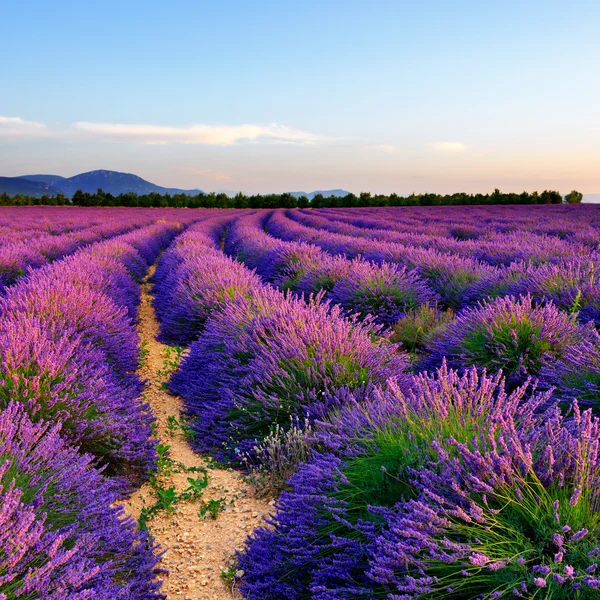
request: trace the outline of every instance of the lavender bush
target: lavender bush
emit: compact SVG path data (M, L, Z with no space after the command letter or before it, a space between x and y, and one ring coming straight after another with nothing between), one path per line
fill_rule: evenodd
M339 307L320 303L318 298L306 303L301 299L283 295L273 290L259 288L259 292L247 298L237 297L209 322L204 332L192 346L179 371L172 379L171 389L181 394L192 419L198 447L206 449L229 447L229 454L248 450L267 435L276 424L287 428L290 417L313 420L322 417L333 407L341 403L347 391L363 388L366 394L371 385L385 382L390 375L400 375L408 366L407 357L384 339L372 341L374 325L343 318Z
M598 526L599 424L589 411L582 414L576 408L574 421L566 421L557 408L541 432L520 431L506 423L496 425L484 436L475 437L469 445L454 439L435 445L436 459L433 464L415 473L415 484L420 493L418 498L379 512L387 522L373 548L369 576L380 584L390 588L397 598L506 598L510 597L595 598L600 588L597 559L600 552L600 530Z
M423 352L425 348L437 338L455 318L454 312L450 310L446 311L440 311L435 305L423 304L417 308L409 310L394 326L393 334L390 339L395 342L401 343L403 348L412 353L416 353Z
M369 314L373 316L377 322L384 324L393 324L404 316L408 311L416 309L422 305L430 303L436 303L439 297L427 287L415 272L386 263L375 265L362 261L353 261L346 276L336 282L331 291L327 296L334 304L338 304L350 313Z
M60 427L32 423L20 404L10 403L0 413L0 598L93 599L134 600L160 598L157 565L159 559L148 536L138 531L132 519L123 516L122 509L113 507L115 496L110 484L91 466L91 458L67 446L59 435Z
M315 431L314 440L322 449L289 480L290 491L282 494L277 505L277 512L266 528L257 530L247 544L246 550L240 557L240 567L246 572L242 592L250 599L336 598L340 599L386 597L394 588L373 578L368 574L373 562L372 552L382 533L386 517L384 509L392 510L401 501L418 497L419 488L412 482L414 475L435 457L433 442L455 436L463 441L492 427L496 421L518 422L524 430L532 430L539 421L536 415L551 400L548 393L539 394L525 386L507 394L499 374L492 378L473 369L461 376L443 366L435 375L416 376L409 392L404 394L395 384L368 403L347 404L339 414Z
M529 295L517 298L509 296L488 301L475 308L465 309L440 337L429 345L430 354L423 362L422 366L427 367L438 365L444 357L452 367L463 368L474 365L494 372L502 369L512 384L517 384L531 375L537 376L541 371L543 364L561 359L565 354L567 347L583 339L583 329L576 324L574 316L561 311L550 303L537 307Z
M542 378L547 385L556 387L556 394L564 403L568 404L573 400L578 400L581 405L592 408L596 413L600 408L600 333L593 328L589 328L587 336L581 341L568 347L563 358L555 363L551 363L545 366L542 372Z
M592 322L600 326L600 267L597 261L575 258L554 264L543 265L534 272L528 285L529 292L536 300L544 302L551 301L556 306L570 313L575 313L582 322Z

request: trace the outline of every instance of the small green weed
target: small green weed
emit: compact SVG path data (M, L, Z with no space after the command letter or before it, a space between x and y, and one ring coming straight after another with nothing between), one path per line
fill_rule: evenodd
M168 434L172 439L179 431L183 438L188 440L193 438L193 430L186 423L182 421L178 421L174 415L168 416L166 429Z
M225 508L226 504L226 499L222 497L218 499L212 499L202 504L198 513L198 517L202 519L206 518L208 514L212 519L217 519L219 513Z
M138 358L138 366L141 368L145 367L147 363L147 358L150 352L147 341L141 341L140 348Z
M185 499L197 500L200 499L209 482L208 475L205 471L202 476L194 479L195 478L188 477L187 480L190 485L181 496L183 498L185 494Z
M233 556L229 566L221 572L220 576L226 586L232 590L235 588L237 576L238 572L236 562Z

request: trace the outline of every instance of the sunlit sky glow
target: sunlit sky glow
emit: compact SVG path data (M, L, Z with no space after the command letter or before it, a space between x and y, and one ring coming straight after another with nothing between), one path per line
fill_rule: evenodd
M0 176L51 173L67 176L99 168L132 172L161 185L209 190L236 189L254 193L340 188L386 193L434 192L554 189L600 193L600 2L529 1L317 2L247 2L159 1L48 2L23 0L3 3L0 63Z

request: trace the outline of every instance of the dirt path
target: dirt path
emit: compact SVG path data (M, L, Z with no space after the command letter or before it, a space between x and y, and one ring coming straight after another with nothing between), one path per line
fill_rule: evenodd
M170 572L164 578L163 591L169 599L200 600L223 600L240 597L234 588L226 586L221 576L222 571L236 572L231 559L236 549L241 549L247 534L261 523L262 519L271 508L268 502L255 497L252 489L236 471L213 466L209 459L193 452L181 432L168 427L170 415L180 420L180 398L169 394L160 386L167 378L169 358L173 353L168 347L156 341L158 326L151 302L150 285L145 282L142 287L142 300L139 313L139 332L146 351L145 363L140 370L140 375L149 381L146 397L156 415L158 423L157 434L162 443L170 445L169 458L175 463L181 463L187 467L207 468L208 485L203 491L201 497L194 500L183 500L176 503L171 513L161 509L148 523L148 527L155 539L166 551L161 565ZM155 488L147 483L125 503L126 510L137 519L143 508L152 506L157 500ZM202 478L202 472L177 472L169 474L168 470L159 479L162 490L174 486L178 495L189 487L187 477ZM203 505L211 500L220 501L222 508L215 520L208 515L201 519L198 514Z

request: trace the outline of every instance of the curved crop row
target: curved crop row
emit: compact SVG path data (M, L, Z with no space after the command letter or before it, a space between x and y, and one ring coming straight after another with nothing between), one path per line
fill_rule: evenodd
M317 230L302 225L285 217L282 211L277 211L271 217L266 225L268 232L278 238L290 241L294 240L303 241L317 246L332 255L341 255L347 258L361 258L376 264L389 263L414 271L440 298L443 305L453 309L461 308L472 286L495 271L496 267L470 257L463 257L441 252L434 249L410 246L394 242L372 241L368 239Z
M95 469L90 455L81 455L62 438L60 426L32 422L21 403L11 401L0 413L0 599L21 598L124 600L154 599L165 598L158 593L160 585L156 580L159 556L147 534L138 531L133 521L114 505L117 498L111 484Z
M264 213L240 218L231 225L225 240L225 251L252 268L265 280L284 290L290 290L307 295L324 292L327 300L339 305L349 314L357 313L363 317L370 315L378 322L386 325L395 323L409 311L426 304L436 304L440 299L415 272L385 262L378 264L357 258L351 260L341 256L331 256L313 245L303 242L284 242L265 233L262 224L266 218Z
M317 211L309 210L287 211L288 216L303 218L309 215L318 215L339 224L345 223L358 228L396 232L405 236L419 245L428 237L452 240L470 240L481 239L485 241L498 234L521 233L550 237L555 239L584 244L591 249L597 249L600 238L598 213L594 206L581 206L575 208L567 206L529 206L525 209L518 206L478 206L446 207L435 210L430 207L321 209ZM558 248L567 248L559 244Z
M153 416L140 396L144 385L137 375L138 341L133 321L139 299L138 281L164 246L181 230L179 224L157 223L88 247L63 260L35 271L10 289L0 301L0 524L0 598L110 599L127 600L162 598L157 580L159 556L150 538L116 507L116 501L146 477L155 465L156 454L151 429Z
M162 256L153 277L154 285L154 305L159 322L159 340L165 343L188 345L197 338L211 314L237 293L243 293L249 286L258 284L258 278L241 264L225 257L219 248L220 242L233 217L225 216L204 221L192 226L176 240Z
M175 266L172 270L161 265L161 275L157 279L157 298L166 334L182 339L182 331L177 324L187 322L198 336L170 381L170 389L182 396L194 433L193 444L196 449L216 451L221 457L236 460L241 452L250 451L278 426L285 429L294 421L313 421L326 415L335 407L357 398L367 398L378 384L384 384L390 375L401 377L408 365L406 355L383 338L373 341L372 334L378 330L369 318L363 323L342 316L340 308L321 302L321 297L306 302L265 284L240 263L233 261L214 248L213 224L205 223L190 229L161 259ZM174 320L168 308L177 299L178 320Z
M265 224L270 233L283 240L302 240L314 244L335 255L361 256L379 263L384 260L391 263L403 265L417 274L441 297L443 304L456 310L489 298L530 293L537 303L552 303L563 310L576 313L581 322L600 322L600 287L597 283L600 273L600 256L582 245L566 245L557 237L546 236L544 243L549 253L542 255L542 240L537 238L525 239L522 234L511 243L518 251L507 253L507 258L499 261L490 258L491 254L502 252L507 236L496 233L497 239L488 243L487 257L474 249L482 247L482 240L476 239L474 247L459 253L447 248L440 254L441 246L428 248L422 242L417 246L400 246L396 243L378 242L346 235L328 233L306 227L285 216L284 211L276 211ZM311 215L309 223L320 226L318 218Z
M345 407L337 418L322 424L317 436L322 447L290 480L267 527L255 531L239 558L239 567L244 570L243 595L250 600L350 599L384 597L408 599L429 598L484 598L533 597L542 589L557 598L594 598L600 583L596 574L600 535L596 513L600 509L598 456L599 422L589 411L581 414L575 406L575 419L565 419L551 403L550 393L539 394L525 385L508 394L499 375L493 378L472 369L460 375L443 367L436 374L415 376L406 393L392 386L365 405Z
M476 218L464 223L453 221L448 228L440 227L439 221L430 225L420 225L421 233L415 233L413 223L408 227L389 229L389 219L362 221L359 227L354 225L352 219L339 221L339 217L312 212L309 214L288 210L282 212L290 219L312 228L355 237L435 250L443 253L477 259L495 266L505 266L517 260L526 261L532 264L542 264L574 256L584 257L589 255L590 249L587 245L574 239L566 240L550 234L519 229L511 232L495 231L487 220L480 226Z
M147 406L138 400L144 385L135 372L138 365L138 339L131 318L139 299L137 285L126 267L136 270L145 262L138 250L150 258L155 257L161 244L166 245L178 230L174 225L160 224L141 229L111 241L102 242L31 274L28 278L10 289L0 301L0 374L3 384L0 390L0 401L4 406L12 399L21 399L34 420L57 420L63 423L63 434L84 451L95 456L98 464L105 466L110 474L118 475L124 489L143 478L154 462L155 452L150 437L151 416ZM116 258L108 258L114 248ZM130 252L124 253L127 244Z
M29 236L21 241L13 243L4 243L0 248L0 293L8 286L13 284L27 274L28 270L39 268L48 263L62 258L73 253L80 248L101 240L124 234L128 231L147 224L148 218L137 219L138 223L129 221L125 224L122 220L106 222L72 232L58 235L45 234Z

